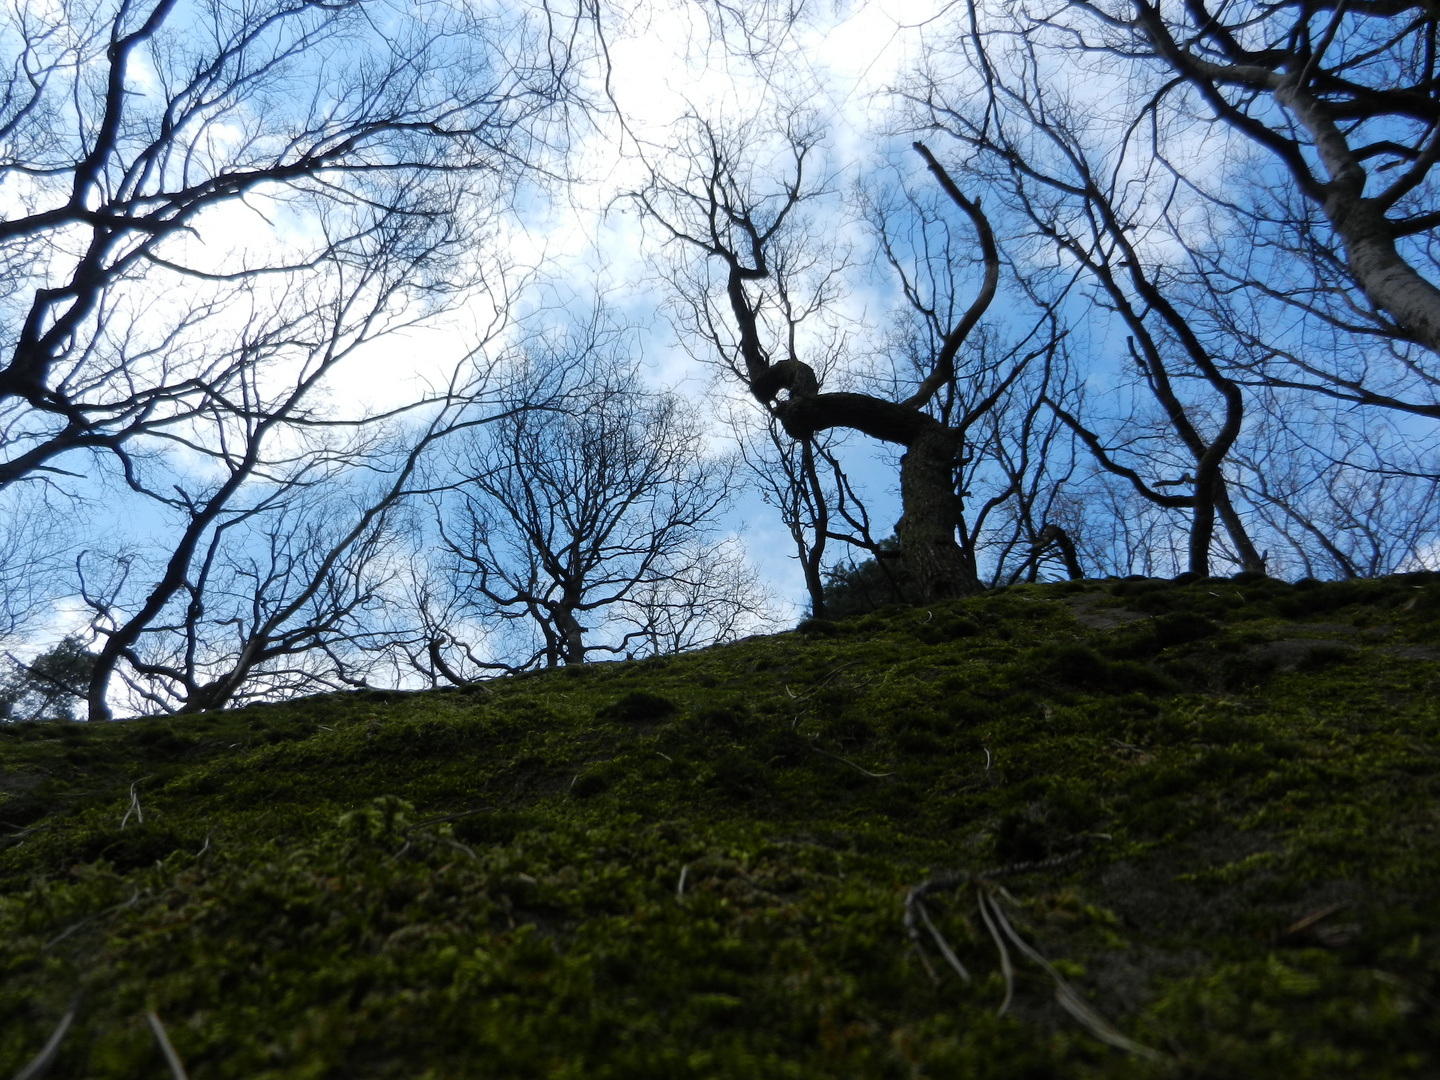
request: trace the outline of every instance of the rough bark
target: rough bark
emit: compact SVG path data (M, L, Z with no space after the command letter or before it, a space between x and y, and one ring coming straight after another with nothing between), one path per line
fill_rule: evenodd
M936 422L925 427L909 444L901 462L902 516L895 528L904 561L925 600L974 594L981 589L978 579L955 538L959 521L961 500L954 487L955 465L961 448L958 433Z
M896 526L903 560L918 585L922 602L977 593L982 585L955 537L960 520L961 500L955 489L955 467L962 448L960 434L915 408L860 393L797 394L794 384L813 385L814 375L802 362L788 361L791 373L803 367L808 377L795 379L788 387L790 398L773 406L788 435L804 440L825 429L841 427L857 430L876 439L906 447L900 468L902 515Z

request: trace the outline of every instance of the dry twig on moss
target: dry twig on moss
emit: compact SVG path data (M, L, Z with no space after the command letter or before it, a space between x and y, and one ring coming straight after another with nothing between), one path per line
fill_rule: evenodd
M133 813L136 818L138 824L143 824L143 813L138 796L138 785L153 777L147 776L133 782L130 786L129 792L130 796L130 803L121 821L120 827L123 831Z
M50 948L92 922L134 905L141 895L141 891L137 889L133 893L130 899L120 903L91 916L81 919L42 944L42 950Z
M930 933L940 951L950 965L962 978L967 983L971 981L971 977L946 940L931 920L923 901L917 901L915 905L926 928ZM931 971L932 981L938 982L938 977ZM922 961L925 957L921 952ZM928 960L926 964L928 970Z
M804 694L796 695L787 684L784 688L788 696L795 700L802 701L812 697L822 689L837 675L847 669L863 662L861 659L847 662L832 670L826 675L808 691Z
M439 842L464 854L473 861L478 861L478 857L474 850L467 845L448 837L438 836L434 838Z
M173 1080L188 1080L183 1064L171 1043L160 1019L154 1010L147 1010L147 1018L150 1026L165 1058Z
M41 822L40 824L34 825L27 828L18 828L18 831L0 837L0 841L18 841L23 843L24 838L37 832L51 827L52 822ZM0 822L2 824L11 825L7 822Z
M1025 956L1042 968L1055 984L1055 994L1057 1002L1100 1041L1133 1054L1152 1060L1160 1060L1162 1055L1153 1049L1133 1041L1118 1031L1093 1009L1065 978L1041 953L1028 943L1015 931L994 899L989 897L988 904L1001 931ZM982 890L982 913L985 901Z
M1014 969L1004 939L997 928L995 918L992 917L992 905L983 888L976 889L977 901L981 916L997 947L1006 988L1004 998L997 1011L997 1016L1004 1016L1013 1000L1014 986ZM999 912L995 911L994 916L999 917Z
M935 876L911 888L905 897L903 926L932 982L940 981L924 952L922 924L953 969L968 983L972 978L928 914L923 898L928 893L944 890L957 890L975 882L978 911L997 949L1006 991L996 1015L1004 1016L1013 1001L1015 969L1008 950L1011 943L1054 981L1056 1002L1101 1042L1151 1060L1160 1060L1160 1053L1128 1038L1105 1020L1040 952L1023 939L1006 918L993 894L998 893L1015 902L1003 888L985 884L998 878L1055 869L1079 858L1087 849L1083 847L1049 859L1014 864L973 873L958 872ZM1101 833L1086 839L1109 839Z
M428 818L407 826L405 831L411 831L423 828L430 825L457 820L483 813L496 811L499 807L491 806L485 806L455 813Z
M13 1080L38 1080L50 1067L76 1014L78 1003L78 998L72 1001L49 1038L38 1054L14 1076Z
M852 761L818 747L812 743L811 748L821 754L850 766L870 778L881 779L891 777L894 773L875 773L867 770Z

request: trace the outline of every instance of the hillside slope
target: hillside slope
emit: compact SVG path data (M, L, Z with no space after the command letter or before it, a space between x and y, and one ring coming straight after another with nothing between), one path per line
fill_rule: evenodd
M921 610L898 609L662 660L567 669L449 692L340 694L186 719L0 726L0 1077L14 1075L55 1042L54 1077L165 1076L159 1029L192 1077L654 1077L1419 1077L1440 1074L1440 577L1418 575L1367 583L1115 582L1023 587Z

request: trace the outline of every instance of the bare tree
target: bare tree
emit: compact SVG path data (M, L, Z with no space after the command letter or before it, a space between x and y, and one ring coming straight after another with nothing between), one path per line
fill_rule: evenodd
M1440 518L1440 465L1433 448L1404 427L1385 422L1396 418L1393 413L1356 410L1321 398L1295 403L1287 393L1283 404L1270 407L1250 442L1259 449L1260 461L1245 460L1247 494L1275 540L1274 563L1298 576L1355 578L1434 568L1440 555L1436 542L1436 523Z
M739 595L703 575L723 561L726 545L712 542L715 514L730 499L735 463L708 455L700 420L677 395L647 391L619 333L593 322L574 337L529 345L512 382L513 405L507 416L481 432L447 462L455 487L437 502L437 521L452 586L472 615L512 625L519 640L494 665L509 670L583 663L591 653L621 654L666 640L691 645L703 639L702 626L723 637L740 624L738 600L753 591L753 581L736 579ZM699 606L679 617L673 611L689 602Z
M295 517L295 496L352 463L359 473L374 466L370 428L414 414L423 439L436 412L454 418L456 383L422 400L402 401L385 416L337 414L331 403L340 365L391 332L474 296L477 283L504 272L488 238L522 178L545 171L564 140L557 107L573 99L574 34L549 6L498 17L461 5L360 0L193 4L183 0L113 0L95 7L11 5L4 14L5 93L0 94L0 177L15 208L0 229L0 487L41 482L80 496L126 492L176 527L162 555L114 552L116 572L95 580L97 550L84 586L102 640L88 694L91 718L106 719L115 672L152 708L207 707L229 700L251 674L325 638L294 633L294 621L369 540L385 505L358 506L327 557L304 570L282 550L312 528ZM199 643L224 568L239 573L252 557L229 546L247 531L279 561L264 571L252 562L254 614L228 662ZM177 653L160 641L176 635L189 643Z
M1036 52L1052 82L1084 86L1081 97L1103 101L1111 130L1152 132L1153 165L1209 207L1190 206L1189 244L1199 291L1208 293L1213 321L1236 345L1234 359L1247 367L1244 380L1356 405L1440 418L1440 269L1433 232L1440 223L1434 168L1440 149L1440 89L1436 89L1436 16L1424 4L1354 2L1161 5L1150 0L1084 0L1071 4L967 5L969 36L977 26L988 36L1004 32ZM980 53L991 48L974 33L976 73L988 81L1001 76L1004 58L987 65ZM1046 117L1066 116L1066 105Z
M13 648L38 623L46 617L51 603L64 592L63 580L73 553L66 550L76 541L75 519L84 514L84 504L55 496L53 505L46 497L54 494L44 489L18 487L0 494L0 649Z
M408 235L408 218L397 229L376 233L368 259L319 269L298 285L291 304L267 313L253 312L238 332L233 387L240 409L212 408L208 430L195 423L183 445L196 451L209 468L189 473L177 471L171 457L152 455L129 462L125 475L129 488L163 510L176 524L159 559L126 558L124 571L99 588L89 588L82 569L81 589L95 613L93 625L102 640L89 685L90 719L108 719L111 679L123 664L131 670L122 675L148 709L219 707L233 697L250 675L277 658L320 647L361 599L321 616L312 605L352 569L352 561L376 544L377 531L409 493L409 479L426 448L466 421L461 416L482 407L486 372L463 360L450 384L431 396L424 420L405 425L403 409L389 421L403 435L398 450L376 418L361 423L327 419L315 392L340 364L392 329L414 274L433 249L423 241L433 223L420 220L421 236ZM349 522L342 522L334 489L345 482L354 485ZM388 475L394 479L366 503L361 478ZM227 646L204 631L231 624L238 632ZM234 609L237 589L244 593L241 612ZM179 637L173 649L160 641Z
M1046 395L1064 382L1062 343L1066 335L1050 307L1038 302L1034 320L1007 343L993 324L977 326L946 379L925 407L927 412L955 434L959 447L953 483L957 494L957 540L965 563L977 582L998 584L1031 560L1029 552L1043 524L1035 524L1035 511L1058 490L1054 480L1065 471L1045 453L1056 421L1044 413ZM924 382L956 321L962 318L967 297L965 276L973 258L973 241L953 213L953 199L932 184L916 185L896 170L873 182L864 194L864 208L891 279L898 284L905 304L892 318L885 344L898 378ZM872 544L866 545L883 571L888 562ZM1033 289L1019 280L1019 294L1034 301Z
M1069 511L1074 502L1072 482L1078 467L1074 435L1047 404L1053 395L1064 398L1071 378L1060 330L1053 320L1041 362L1031 367L1015 389L1011 408L995 409L982 418L984 435L975 441L984 454L976 454L976 474L983 465L1006 481L991 498L996 512L1009 526L996 528L987 553L994 585L1037 581L1048 566L1053 573L1056 562L1070 581L1085 577L1073 534L1075 527Z
M1157 96L1182 98L1179 108L1202 110L1268 154L1304 198L1320 211L1343 252L1343 264L1359 293L1352 310L1386 333L1440 353L1440 289L1425 275L1436 271L1433 248L1421 238L1440 224L1432 171L1440 155L1440 86L1437 82L1437 14L1420 4L1327 2L1212 7L1199 0L1168 8L1143 0L1106 5L1081 1L1070 8L1091 18L1090 26L1069 22L1064 29L1081 33L1077 43L1102 48L1160 70L1165 82Z
M1125 454L1053 396L1046 399L1051 409L1089 449L1102 469L1129 482L1140 496L1159 507L1190 510L1188 572L1208 575L1212 541L1218 517L1244 570L1263 571L1263 563L1231 498L1224 467L1242 429L1246 406L1242 389L1224 369L1228 363L1197 331L1183 298L1178 297L1173 251L1186 249L1185 230L1173 215L1181 183L1134 127L1120 129L1112 143L1093 148L1096 124L1065 88L1051 85L1038 47L1020 31L987 32L973 8L968 43L971 63L984 84L983 94L957 93L934 72L914 98L925 126L945 131L973 153L972 168L1022 221L1035 242L1053 245L1067 269L1029 274L1032 291L1048 276L1055 306L1077 291L1123 325L1129 364L1168 430L1165 442L1178 442L1179 455L1137 436L1129 419L1116 426L1112 443L1133 448ZM1178 477L1158 476L1178 455L1184 461Z
M34 474L62 475L58 459L77 450L102 450L126 459L138 437L180 433L218 408L236 408L233 370L205 346L232 334L236 305L277 302L285 290L257 286L345 259L399 220L451 218L468 193L502 199L517 169L537 158L540 115L564 93L568 60L549 38L541 14L506 25L460 6L436 3L392 11L382 0L188 4L181 0L114 0L98 7L11 5L4 10L5 91L0 96L0 176L19 205L0 226L0 267L5 299L0 324L0 486ZM418 289L443 292L447 267L438 259L415 283ZM262 241L237 245L221 239L246 233ZM457 254L475 236L453 236Z
M642 582L618 613L618 622L625 630L624 638L629 656L668 655L702 646L729 641L772 625L776 615L768 592L738 539L732 537L701 547L675 560L674 571Z
M194 546L188 558L171 557L162 576L146 585L145 604L127 620L116 617L134 567L111 577L111 589L89 594L104 647L95 665L105 661L124 684L126 704L143 712L194 712L246 701L364 685L386 664L387 655L415 630L386 616L398 593L397 578L405 560L416 466L437 442L494 419L471 403L437 411L420 431L364 432L367 443L353 438L323 454L308 454L279 476L269 469L226 496L219 490L188 508L180 548Z
M825 617L824 564L828 541L837 535L831 531L832 497L821 478L819 460L832 465L841 484L837 494L851 496L851 503L862 515L865 510L850 490L836 460L824 445L828 432L807 440L791 440L780 427L777 418L765 410L756 424L754 402L731 402L727 422L750 485L758 491L764 502L777 510L794 546L794 556L801 567L813 617ZM839 511L848 514L853 511L842 502Z
M915 145L937 185L969 221L978 238L980 280L973 299L946 325L916 384L889 395L823 389L817 368L803 357L795 288L820 241L801 222L807 203L822 197L826 184L813 182L807 172L819 135L791 116L772 137L779 144L774 175L764 175L765 135L754 127L725 130L715 124L693 121L691 138L676 150L674 175L657 167L647 187L633 195L634 201L670 242L720 269L719 281L706 282L691 304L726 364L774 415L788 435L802 443L832 428L848 428L905 448L900 473L903 516L896 526L905 559L924 599L967 594L979 588L977 573L956 539L962 516L955 474L968 424L995 403L989 396L948 424L928 411L933 399L955 380L956 358L995 295L1001 261L987 220L924 145Z

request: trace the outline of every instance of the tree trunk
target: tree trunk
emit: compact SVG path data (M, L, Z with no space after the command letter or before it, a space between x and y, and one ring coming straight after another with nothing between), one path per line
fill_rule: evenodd
M1075 544L1063 528L1051 522L1041 530L1034 545L1029 580L1037 581L1040 558L1046 548L1052 545L1059 550L1070 581L1084 580L1084 572L1079 560Z
M1213 538L1215 521L1215 484L1213 479L1209 484L1197 478L1195 488L1193 518L1190 532L1187 573L1202 578L1209 577L1209 552Z
M1244 525L1229 499L1228 487L1222 479L1215 502L1216 508L1240 559L1242 572L1266 573L1266 558L1256 550L1245 529Z
M900 465L902 516L896 526L903 561L918 586L922 603L953 597L973 595L982 590L976 576L955 538L959 522L960 500L954 488L954 470L961 443L958 434L936 422L925 426L909 443Z
M583 640L584 629L575 617L573 605L565 601L555 608L555 623L560 639L559 651L564 664L583 664L586 650Z
M828 530L828 509L819 481L813 453L813 441L808 438L802 441L802 464L803 482L809 486L811 499L815 508L815 540L807 552L802 531L797 521L796 539L800 550L800 558L811 602L811 617L822 619L827 617L822 568Z
M792 383L766 387L767 391L789 388L791 396L776 406L776 414L788 434L797 439L810 439L815 433L835 427L851 428L878 440L906 447L901 466L902 517L896 526L902 560L920 589L919 603L981 592L978 577L955 536L960 523L960 500L954 489L955 465L961 449L961 435L917 408L866 395L851 393L804 394ZM796 362L790 370L809 369Z
M1396 320L1408 335L1433 352L1440 353L1440 289L1423 277L1400 256L1384 212L1371 200L1358 199L1348 204L1338 199L1327 199L1325 205L1327 216L1343 243L1347 262L1357 282L1369 300Z

